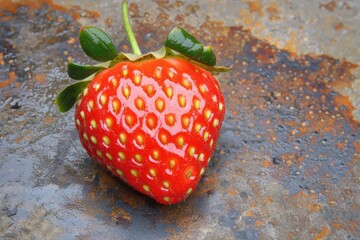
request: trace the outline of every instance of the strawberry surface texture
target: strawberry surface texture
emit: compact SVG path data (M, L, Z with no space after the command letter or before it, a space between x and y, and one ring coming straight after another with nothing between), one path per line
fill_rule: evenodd
M89 155L117 176L140 192L150 196L160 203L173 204L182 201L195 189L209 162L214 150L224 116L225 108L224 99L216 79L207 71L181 58L175 57L169 57L162 59L147 60L139 62L122 62L99 73L84 89L77 103L75 117L76 124L81 142Z

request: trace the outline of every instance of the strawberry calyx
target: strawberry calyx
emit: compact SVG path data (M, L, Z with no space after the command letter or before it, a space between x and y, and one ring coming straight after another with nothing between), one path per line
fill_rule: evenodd
M136 62L153 59L159 59L172 56L176 56L184 58L208 71L213 73L222 72L226 72L232 69L230 68L232 67L216 66L212 66L194 59L193 57L184 55L177 52L173 49L165 46L154 52L145 53L147 54L138 55L130 53L121 53L114 59L108 63L108 67L111 67L117 64L117 63L127 61Z
M96 73L101 70L105 69L105 67L98 65L99 66L87 65L81 65L70 62L69 64L68 62L68 73L69 77L75 80L82 80Z
M216 58L211 46L204 46L193 36L184 29L176 26L168 35L163 47L156 51L142 54L138 45L130 24L128 14L128 4L126 0L122 1L122 15L125 28L133 53L118 53L110 37L105 32L98 28L91 26L85 26L80 29L79 40L81 46L86 55L92 59L101 63L94 65L82 65L68 62L68 73L69 77L77 81L77 82L63 89L55 99L55 103L58 107L60 112L67 112L72 108L81 92L94 77L98 73L106 68L110 68L118 63L127 61L136 62L154 59L160 59L173 56L181 57L206 70L213 73L225 72L231 70L233 67L216 66Z

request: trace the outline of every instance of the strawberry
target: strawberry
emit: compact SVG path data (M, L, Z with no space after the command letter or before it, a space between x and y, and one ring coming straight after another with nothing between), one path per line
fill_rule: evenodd
M224 117L225 109L225 102L218 83L210 71L227 71L229 68L215 66L216 60L211 47L204 46L182 28L176 28L170 32L165 42L165 47L155 52L142 55L138 47L129 23L127 9L127 2L123 1L122 7L125 26L134 54L117 53L111 39L102 31L94 27L83 27L80 32L80 43L85 53L93 59L104 63L93 66L83 66L72 63L67 64L69 76L80 81L64 89L55 100L61 112L66 112L76 103L75 122L81 143L91 157L119 178L137 190L151 197L161 204L173 204L183 201L196 187L207 166L214 151Z

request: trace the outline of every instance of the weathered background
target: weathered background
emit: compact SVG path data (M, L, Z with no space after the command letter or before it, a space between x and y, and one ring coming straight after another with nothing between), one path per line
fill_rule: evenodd
M360 72L357 66L360 62L360 0L306 0L302 1L280 0L230 0L184 0L130 1L130 14L143 52L160 48L166 35L174 26L182 25L203 42L214 47L220 64L234 66L233 72L217 75L227 100L227 112L216 152L197 190L183 203L173 206L162 206L134 191L102 169L89 158L80 145L73 123L73 112L61 115L53 104L56 94L71 81L66 74L67 60L90 64L79 47L77 36L81 25L90 24L104 29L110 33L120 51L129 51L120 14L120 1L72 0L32 0L22 1L0 0L0 239L360 239L360 197L360 125Z

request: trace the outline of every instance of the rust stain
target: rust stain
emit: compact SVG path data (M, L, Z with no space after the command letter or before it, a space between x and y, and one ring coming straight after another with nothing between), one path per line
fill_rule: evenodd
M29 129L27 129L23 134L15 139L16 144L17 143L20 143L25 142L31 140L32 131Z
M292 195L284 198L288 201L289 201L293 202L296 207L299 208L303 208L307 209L309 213L313 213L318 211L322 208L321 207L318 203L318 201L317 197L315 193L308 193L304 191L302 191Z
M13 83L16 79L16 77L15 72L9 72L9 78L6 80L1 81L0 84L0 88L4 88L8 86Z
M356 232L356 227L357 229L358 222L354 221L350 221L343 223L339 222L342 220L337 220L339 221L333 222L330 224L331 228L338 230L342 230L350 232Z
M235 190L230 190L228 193L231 195L236 196L234 195L238 195L238 192Z
M264 225L264 224L265 223L260 220L256 220L255 222L255 226L259 228L260 227Z
M110 18L106 18L108 19L104 19L106 20L104 21L107 28L112 28L113 21L112 23L113 20Z
M251 181L249 184L255 197L255 199L263 199L261 198L262 194L261 188L259 183L254 181Z
M106 174L106 173L101 171L101 172L97 173L99 174L99 183L97 187L94 190L102 192L106 192L107 191L115 186L116 182L113 181L113 176Z
M111 213L111 217L112 221L125 227L129 227L132 222L132 218L130 214L124 210L120 208L114 208L112 212Z
M269 6L267 6L266 11L267 11L269 15L269 19L271 22L280 21L281 19L280 14L281 14L280 10L280 6L279 3L275 2L272 3L271 2Z
M308 202L307 207L312 213L315 212L319 211L321 208L321 207L318 203L312 202L314 203L309 203Z
M357 221L350 221L346 224L349 226L345 229L348 229L352 232L356 233L357 230L359 226L358 227L359 222ZM359 210L359 206L357 209Z
M248 210L245 214L245 216L249 217L253 217L255 215L254 211L250 210Z
M49 117L46 117L43 119L44 123L49 124L51 124L53 121L53 117L47 116Z
M337 89L343 89L351 86L352 81L353 83L354 77L351 71L358 67L358 65L347 61L341 61L332 58L328 56L321 56L321 61L319 65L324 73L329 75L320 74L313 77L317 77L317 79L312 79L315 81L323 81L328 88L336 90Z
M353 144L357 153L360 155L360 142L354 142Z
M212 189L214 189L215 186L218 186L218 176L215 174L210 177L209 176L205 176L202 180L202 188L200 190L193 193L194 194L201 196L205 196L206 194L211 193Z
M341 142L337 142L335 145L337 148L343 151L345 149L346 143Z
M322 8L324 8L330 12L333 12L337 6L337 0L331 0L330 2L326 3L320 3L319 6L320 10Z
M0 52L0 64L2 65L6 64L5 63L3 59L3 54L4 53Z
M265 196L264 198L264 202L266 205L270 205L273 201L271 196Z
M46 80L47 75L43 73L38 73L40 74L36 74L34 78L35 78L35 79L39 84L43 84L47 81Z
M278 2L272 2L274 3L270 3L267 7L266 9L267 11L268 12L272 14L279 14L280 12L280 6Z
M0 6L1 4L3 10L10 12L14 14L16 13L17 9L21 6L26 6L30 8L32 10L41 8L44 4L46 4L50 6L55 10L64 11L68 10L66 8L60 5L56 4L51 0L29 0L23 1L5 0L0 0ZM3 16L4 12L5 11L0 11L0 17Z
M334 103L336 108L341 109L342 109L342 116L343 116L349 121L355 121L353 118L353 112L355 109L355 108L350 101L348 96L343 96L339 95L334 97Z
M266 168L267 168L273 165L271 161L269 160L265 160L264 162L263 160L262 166Z
M263 6L261 2L262 1L255 0L257 1L247 1L247 6L248 4L249 10L251 13L255 13L253 12L257 13L259 16L263 16L264 14L263 10Z
M160 213L165 213L164 218L157 218L163 223L173 225L166 228L167 233L172 234L165 239L170 239L179 240L186 239L190 236L189 233L193 232L198 230L198 228L194 228L194 225L188 223L196 223L200 226L203 226L205 223L203 218L197 207L186 204L183 205L171 206L171 209L167 208L168 209L161 208ZM178 230L181 229L181 231Z
M334 223L331 223L331 227L335 229L345 229L346 228L346 224L336 222L332 222Z
M71 10L73 18L76 20L80 20L78 19L85 17L95 19L100 17L100 13L98 11L94 10L92 11L84 9L86 10L84 10L79 6L74 6L69 10ZM82 12L83 11L85 12Z
M331 230L328 226L324 226L320 231L314 230L312 230L316 232L315 238L314 236L313 240L321 240L325 239L331 234Z
M287 235L286 239L287 238L289 240L297 239L296 238L296 234L292 232L288 232Z
M4 12L9 12L15 14L17 10L20 6L24 6L29 7L31 11L32 10L38 9L45 5L45 4L49 6L54 10L56 10L69 13L76 20L77 20L84 17L91 18L96 18L100 17L100 13L97 11L82 10L80 6L74 6L70 9L67 8L61 5L54 3L53 0L27 0L23 1L5 0L0 0L0 4L2 7L2 11L0 11L0 17L1 17L6 13ZM48 20L51 21L55 21L60 22L62 21L62 17L60 15L58 19L52 19L52 17L48 15ZM84 11L83 13L81 12Z
M345 29L345 25L344 24L340 22L340 23L335 24L334 28L337 32L338 31Z
M74 44L76 41L77 40L73 37L72 37L66 42L69 44Z

